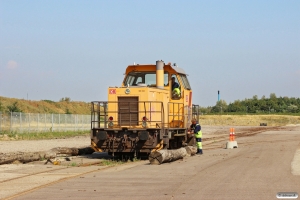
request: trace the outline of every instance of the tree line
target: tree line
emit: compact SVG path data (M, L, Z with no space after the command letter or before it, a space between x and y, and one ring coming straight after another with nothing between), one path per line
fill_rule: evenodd
M289 114L293 114L300 113L300 98L288 97L277 97L275 93L271 93L268 99L264 95L259 99L257 95L254 95L252 98L243 100L236 100L232 103L227 104L225 100L217 101L215 106L203 107L200 108L200 112L203 114L226 114L224 113L231 114L238 113L261 114L278 114L282 113Z

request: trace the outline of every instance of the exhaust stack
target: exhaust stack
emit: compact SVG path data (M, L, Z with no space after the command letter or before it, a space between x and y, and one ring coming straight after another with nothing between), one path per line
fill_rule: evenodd
M160 89L164 89L164 63L161 59L161 61L157 60L159 61L156 61L156 87Z

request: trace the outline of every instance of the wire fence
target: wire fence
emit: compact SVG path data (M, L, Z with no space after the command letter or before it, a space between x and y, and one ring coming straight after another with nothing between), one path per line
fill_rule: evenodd
M300 117L298 116L283 116L281 115L269 117L268 115L252 115L254 116L248 115L234 116L222 115L216 116L210 115L206 115L208 116L201 116L200 119L200 124L202 125L219 126L234 126L232 125L241 126L261 126L261 124L265 124L262 126L277 126L296 125L300 125Z
M6 113L0 113L0 133L3 132L27 133L32 132L53 132L76 131L87 131L91 129L91 115L67 114L52 114L30 113L22 113L18 112ZM218 116L200 116L200 125L222 126L226 125L251 126L259 126L261 122L271 126L299 125L300 125L300 116L279 116L270 118L267 116L252 116L246 115L236 118L225 115Z
M39 132L53 132L76 131L81 131L90 130L91 124L91 115L65 114L49 114L33 113L29 113L13 112L8 114L0 112L0 132L14 132L18 133Z

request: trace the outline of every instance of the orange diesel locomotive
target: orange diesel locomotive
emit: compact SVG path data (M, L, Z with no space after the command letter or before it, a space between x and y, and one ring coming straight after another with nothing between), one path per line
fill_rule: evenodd
M192 90L188 80L187 75L184 70L171 63L166 64L162 61L156 61L156 64L139 64L129 65L126 70L124 79L120 87L108 87L108 101L95 101L91 102L91 145L94 150L100 152L106 152L114 156L118 155L131 154L138 157L142 153L148 154L152 151L156 151L164 148L169 149L176 149L188 145L195 145L195 140L193 136L187 133L192 118L199 118L198 112L200 106L192 104ZM178 94L173 94L172 87L172 80L173 76L178 84L180 93Z

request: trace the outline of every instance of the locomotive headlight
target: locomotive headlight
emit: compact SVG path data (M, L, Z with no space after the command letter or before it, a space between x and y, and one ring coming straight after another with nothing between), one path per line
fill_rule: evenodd
M147 122L142 122L142 125L145 129L147 126Z
M147 127L147 121L146 123L147 119L145 115L143 118L142 116L142 127L145 127L143 128Z
M142 125L145 129L147 127L147 123L144 121L143 120Z

